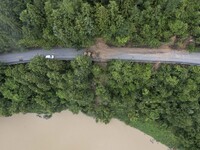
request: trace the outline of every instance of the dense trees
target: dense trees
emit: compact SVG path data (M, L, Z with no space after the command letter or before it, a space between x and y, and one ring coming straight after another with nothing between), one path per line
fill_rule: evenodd
M200 7L200 3L196 0L192 1L188 0L183 1L179 0L170 1L172 0L151 0L146 1L140 0L97 0L93 1L89 0L77 0L73 1L69 0L23 0L9 2L5 0L3 0L0 9L0 38L1 51L7 51L16 48L17 45L28 47L39 47L50 48L55 46L70 47L78 47L78 48L91 46L96 38L100 37L104 38L107 43L116 46L127 46L125 45L140 46L157 47L164 43L170 43L171 46L183 48L187 46L187 48L194 49L200 46L200 17L199 13ZM172 36L174 40L171 42Z
M21 37L21 24L19 20L19 16L22 10L25 9L25 5L28 0L12 0L14 1L1 0L0 11L0 53L9 51L11 49L16 49L19 45L17 44L19 40Z
M80 107L85 107L85 109L89 108L89 104L93 99L93 93L91 87L89 83L89 78L91 62L87 58L83 59L76 58L78 59L70 63L66 63L62 61L49 61L42 57L36 57L27 65L19 65L6 67L5 71L0 74L2 76L6 76L6 80L0 86L0 90L4 98L11 100L12 108L6 107L7 111L11 114L21 112L34 112L39 113L50 114L56 111L60 111L67 108L74 112L78 111Z
M60 7L59 8L54 10L52 16L53 14L54 19L54 23L53 30L54 28L54 33L60 40L64 45L65 46L82 47L86 47L90 45L94 38L95 33L94 26L94 21L92 17L92 15L93 11L91 6L87 3L85 3L81 0L77 0L73 1L69 0L64 0L64 1L60 3Z
M23 35L23 39L21 40L21 44L30 47L34 47L41 46L45 45L45 42L43 38L42 39L43 33L43 31L46 25L46 18L45 14L44 7L45 0L33 0L35 1L30 1L30 2L26 4L26 9L22 11L20 15L20 19L23 24L22 29Z
M98 32L100 37L101 36L109 43L119 46L123 46L129 41L130 37L129 34L130 36L129 26L124 17L121 13L119 9L119 7L115 1L111 1L107 6L104 6L100 4L97 4L95 11L96 15L95 17L97 26L96 28L97 30L97 34Z
M55 112L59 112L63 110L68 109L75 113L81 111L102 121L107 123L114 117L122 120L131 125L135 120L152 121L157 122L160 126L165 127L176 135L179 141L179 147L185 149L190 149L195 150L200 148L199 141L200 129L199 131L200 121L199 119L200 115L200 68L196 66L162 65L158 68L154 67L153 64L143 64L121 61L111 61L106 65L94 63L87 57L79 57L70 62L55 60L49 60L42 57L36 57L28 64L23 64L11 66L0 66L0 115L7 116L21 112L25 113L32 112L49 115Z

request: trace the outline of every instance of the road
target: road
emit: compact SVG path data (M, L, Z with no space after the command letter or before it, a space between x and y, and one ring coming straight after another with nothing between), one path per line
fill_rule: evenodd
M84 50L79 50L79 51L75 49L70 48L66 49L62 49L62 48L60 49L45 50L41 49L28 51L27 52L11 53L0 55L0 62L11 64L27 63L28 62L33 58L38 55L43 56L50 54L54 55L55 57L55 59L66 60L71 60L75 58L76 56L81 55L83 54Z
M177 51L168 51L170 52L162 53L157 53L151 54L153 53L148 54L132 53L127 53L121 52L120 54L108 56L106 59L114 59L129 60L133 60L137 62L155 62L168 63L183 64L196 65L200 65L200 53L193 53Z
M112 52L109 54L100 59L95 59L95 61L106 61L114 59L127 60L139 62L156 62L184 64L195 65L200 65L200 53L192 53L177 51L169 51L162 53L145 53L147 54L129 52L125 51L121 51L119 52ZM49 54L53 54L54 55L56 59L65 60L71 60L75 58L75 57L79 55L83 55L84 51L85 50L81 50L77 51L76 49L72 49L70 48L66 49L62 48L63 49L53 49L48 51L43 49L33 50L26 52L12 53L0 55L0 61L4 63L13 64L24 63L28 62L34 57L38 55L40 55L44 56Z

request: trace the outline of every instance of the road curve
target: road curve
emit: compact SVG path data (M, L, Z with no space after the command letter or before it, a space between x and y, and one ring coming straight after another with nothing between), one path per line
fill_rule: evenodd
M135 53L124 52L122 51L119 53L113 53L112 55L108 55L105 57L101 59L94 59L94 61L107 61L115 59L124 60L134 61L139 62L153 62L170 63L181 64L196 65L200 65L200 53L192 53L176 51L171 51L164 53L151 53L147 54ZM31 50L27 52L12 53L0 55L0 62L6 63L9 64L14 64L25 63L29 62L32 58L38 55L40 55L44 56L49 54L53 54L55 57L55 59L66 60L71 60L80 55L83 55L84 51L85 50L78 50L70 48L59 48L61 49L43 50L44 49Z

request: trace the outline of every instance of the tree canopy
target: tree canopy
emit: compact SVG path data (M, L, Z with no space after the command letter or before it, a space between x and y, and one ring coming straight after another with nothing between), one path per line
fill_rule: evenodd
M94 42L96 38L103 38L109 45L118 46L124 46L157 47L163 44L167 43L171 46L177 48L187 48L193 50L198 49L200 45L200 17L199 13L200 9L200 4L198 0L189 1L191 0L173 0L175 1L167 0L122 0L114 0L110 1L106 0L97 0L93 1L89 0L24 0L26 1L19 0L9 1L3 0L0 9L1 14L0 17L0 52L4 52L11 49L15 49L19 46L29 48L38 47L49 48L57 46L82 48L91 46Z

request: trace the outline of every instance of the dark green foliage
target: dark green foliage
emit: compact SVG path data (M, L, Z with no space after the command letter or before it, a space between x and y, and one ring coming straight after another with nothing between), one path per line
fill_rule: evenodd
M0 52L4 52L16 48L20 45L30 48L35 47L42 47L48 49L55 46L66 47L74 47L79 48L92 46L96 38L104 38L107 43L116 46L125 46L129 45L136 46L140 46L157 47L164 43L167 43L171 46L177 48L187 48L191 50L198 50L200 43L200 17L199 13L200 9L200 5L199 0L172 0L149 0L145 1L141 0L114 0L110 1L106 0L73 0L24 0L26 1L18 0L10 1L2 0L0 8L0 46ZM171 40L172 38L176 41Z
M11 114L9 110L6 108L10 107L11 103L11 101L5 98L4 97L2 94L2 92L0 92L0 116L10 116ZM4 66L4 65L0 63L0 85L1 87L4 83L5 81L5 72L6 66Z
M95 117L97 121L99 120L107 123L114 117L124 121L128 124L137 126L137 122L149 122L158 126L165 132L170 135L172 143L166 141L164 137L159 137L161 136L142 128L141 129L153 135L169 146L175 146L184 149L190 149L195 150L200 148L199 142L200 128L200 74L200 67L194 66L166 65L162 65L156 69L153 64L143 64L121 61L111 61L106 66L102 64L93 64L88 57L79 57L70 62L54 60L49 60L42 57L36 57L28 64L23 64L12 66L0 66L0 115L7 116L21 112L25 113L32 112L49 115L53 113L68 109L75 113L81 111L91 116Z
M43 38L43 31L46 26L47 20L46 21L46 16L44 8L45 4L45 0L34 0L29 3L26 4L26 9L21 12L20 17L21 22L22 20L23 25L22 30L23 34L23 38L20 42L20 44L25 46L32 47L40 47L45 46L45 42Z
M23 9L25 9L26 2L28 2L28 0L15 0L9 1L5 0L1 0L0 11L0 53L9 51L12 49L18 49L19 47L17 43L21 37L21 23L19 19L19 15Z
M2 83L5 76L5 68L6 68L0 61L0 83Z

